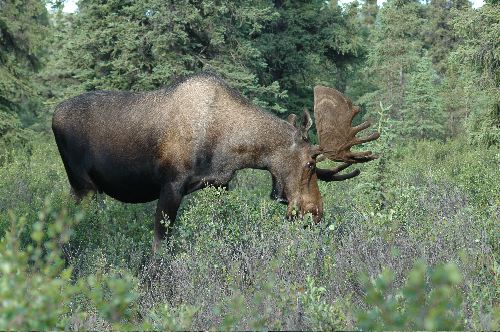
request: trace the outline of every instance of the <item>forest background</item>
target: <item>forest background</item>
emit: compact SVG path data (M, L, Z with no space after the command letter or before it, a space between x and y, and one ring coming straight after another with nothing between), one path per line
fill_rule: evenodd
M64 1L0 0L0 329L292 329L467 329L498 330L500 317L499 291L500 113L500 3L489 0L475 10L467 0L387 0L381 7L373 0L339 5L336 1L114 0L80 0L75 13L63 13ZM155 258L151 252L153 204L126 205L106 197L103 205L90 198L77 206L70 197L67 179L50 130L51 115L57 103L82 92L101 89L145 91L167 86L175 78L202 71L214 72L258 106L283 118L313 106L313 85L334 86L363 108L357 121L370 118L383 136L368 146L382 157L361 167L362 175L341 183L320 183L325 202L325 220L318 226L304 227L308 220L290 222L282 219L286 208L269 199L270 177L263 171L241 171L232 182L230 192L210 187L185 199L171 240Z

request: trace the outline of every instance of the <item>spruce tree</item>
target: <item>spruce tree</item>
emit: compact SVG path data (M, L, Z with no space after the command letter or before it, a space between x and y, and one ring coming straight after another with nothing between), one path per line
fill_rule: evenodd
M372 43L368 51L367 72L367 76L375 90L368 92L359 100L373 109L377 108L380 101L387 106L391 106L391 117L397 120L402 118L401 110L404 104L409 74L413 71L421 55L423 47L422 34L422 27L425 23L424 8L419 1L388 0L380 10L377 24L371 35Z
M14 1L0 1L0 112L19 113L27 108L31 97L36 96L36 89L31 79L32 75L40 69L42 65L40 59L44 50L44 37L48 30L48 17L44 2L37 0L18 0Z
M424 37L425 47L428 51L434 65L439 74L443 75L446 70L446 61L449 53L455 49L460 38L454 33L451 24L452 20L459 15L461 11L467 10L471 8L471 3L467 0L431 0L426 7L427 24L424 27Z
M402 134L406 137L421 139L430 139L443 137L444 133L444 117L440 100L438 76L432 65L431 59L426 56L422 56L416 65L414 70L409 74L404 103L404 107L402 111L402 117L400 127Z
M467 117L465 123L471 144L491 146L500 144L500 90L499 86L500 78L500 46L498 39L500 32L500 4L489 1L479 9L464 11L451 22L457 35L462 41L455 51L451 53L449 58L450 78L455 77L460 79L450 82L450 86L458 90L463 90L467 92L462 104L454 105L459 110L464 110Z
M27 143L26 133L22 128L27 124L31 123L38 114L41 107L41 102L38 97L38 87L32 76L42 67L41 58L44 51L44 37L48 30L48 17L44 2L37 0L15 0L11 1L0 1L0 164L4 162L10 150L13 146L23 145Z
M377 0L364 0L362 3L361 9L362 21L363 25L368 29L372 29L375 24L379 8L377 4Z
M264 85L259 82L256 72L267 65L252 40L258 37L264 25L277 18L273 8L265 1L220 1L216 3L209 1L171 1L153 0L131 1L113 1L81 0L79 4L79 12L75 17L64 54L74 76L82 85L84 90L105 89L136 90L149 90L168 84L175 78L204 70L213 71L225 77L231 85L258 104L278 111L282 110L280 103L284 92L274 80Z
M348 6L344 11L333 1L288 1L274 1L274 7L279 15L278 19L266 26L261 37L256 40L266 62L266 66L261 72L262 79L266 82L276 81L287 91L288 97L283 103L289 111L297 113L301 112L305 106L310 107L312 103L312 89L315 84L322 84L335 87L341 91L345 90L350 67L357 59L362 51L363 41L359 32L360 26L357 17L358 13L355 6Z

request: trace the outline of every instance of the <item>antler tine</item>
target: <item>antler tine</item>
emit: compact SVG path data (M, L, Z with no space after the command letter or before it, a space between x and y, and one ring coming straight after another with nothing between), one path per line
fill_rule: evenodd
M352 109L352 113L350 121L351 124L352 122L352 121L356 115L360 112L360 107L358 106L352 106L352 102L348 99L346 99L350 108Z
M350 166L352 165L349 163L342 163L342 164L330 170L333 171L331 172L337 173L341 171Z
M343 174L337 174L337 173L352 165L349 163L344 163L332 169L323 169L317 168L316 170L316 174L319 180L326 181L324 182L337 181L342 181L347 179L352 178L360 174L360 170L359 169L355 169L355 170L349 173Z
M366 129L371 126L371 123L368 121L364 121L364 122L354 127L352 127L355 132L357 133L365 129ZM351 122L352 124L352 119Z
M355 145L364 143L372 141L378 139L380 136L381 135L377 132L370 134L370 135L363 138L357 138L355 142Z

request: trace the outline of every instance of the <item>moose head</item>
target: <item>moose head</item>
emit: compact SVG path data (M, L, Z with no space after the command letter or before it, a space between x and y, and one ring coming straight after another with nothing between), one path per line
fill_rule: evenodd
M314 109L319 145L310 145L308 132L312 125L312 118L306 109L302 119L298 124L297 117L293 114L289 116L288 122L295 126L296 130L292 145L287 152L286 162L280 163L280 169L273 171L273 187L271 197L288 205L287 213L288 217L301 217L310 212L315 222L319 222L323 214L323 204L317 181L340 181L352 178L360 174L360 170L356 169L350 173L340 174L340 172L353 164L367 162L378 158L370 151L356 152L350 151L352 146L376 140L381 135L377 132L362 138L355 137L358 133L370 126L369 122L365 122L353 127L351 122L360 109L352 104L352 102L335 89L317 85L314 89ZM317 167L317 163L325 158L343 163L333 169L324 169Z

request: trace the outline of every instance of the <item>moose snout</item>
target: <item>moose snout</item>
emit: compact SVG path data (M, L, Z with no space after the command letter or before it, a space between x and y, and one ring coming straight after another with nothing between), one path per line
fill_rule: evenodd
M314 223L318 224L321 220L323 215L323 210L322 206L320 206L313 204L307 204L300 210L302 210L301 213L302 215L306 215L307 213L311 213Z
M289 204L287 212L287 219L303 218L306 214L311 213L313 220L315 224L319 223L321 221L323 214L323 209L321 205L317 205L312 203L308 203L304 204Z

